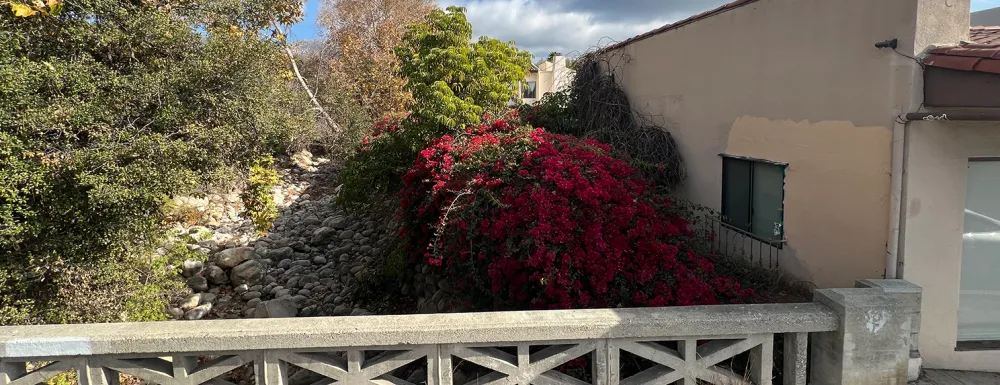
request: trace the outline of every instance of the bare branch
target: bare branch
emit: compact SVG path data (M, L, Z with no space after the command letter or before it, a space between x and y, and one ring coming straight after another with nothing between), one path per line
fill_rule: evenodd
M305 90L311 101L326 121L335 134L339 134L341 130L340 126L335 122L320 103L302 75L296 62L293 52L286 40L281 42L284 49L285 53L288 58L295 75L303 89ZM274 21L272 21L272 26L275 30L280 33L282 32L279 25Z

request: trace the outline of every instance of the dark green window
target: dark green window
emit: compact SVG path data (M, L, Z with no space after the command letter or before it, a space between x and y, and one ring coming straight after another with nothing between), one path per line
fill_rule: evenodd
M785 165L772 162L727 156L723 156L722 214L726 223L733 227L747 232L762 240L769 242L777 242L783 240L783 210Z

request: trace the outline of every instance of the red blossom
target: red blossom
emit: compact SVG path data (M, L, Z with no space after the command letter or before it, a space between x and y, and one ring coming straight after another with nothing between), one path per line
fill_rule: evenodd
M695 253L683 240L694 236L687 219L669 215L656 208L669 206L670 200L652 194L649 185L629 163L614 156L610 146L590 139L582 140L537 129L518 128L501 119L486 122L455 137L444 136L419 153L417 161L406 174L401 198L404 232L410 254L431 265L442 267L440 272L460 286L488 290L481 295L491 296L492 307L545 309L556 308L692 305L741 301L753 292L742 288L733 278L718 276L710 259Z

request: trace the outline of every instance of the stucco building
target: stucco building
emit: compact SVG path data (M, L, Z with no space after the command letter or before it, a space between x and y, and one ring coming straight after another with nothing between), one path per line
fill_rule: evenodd
M567 60L565 56L557 55L548 60L544 61L536 65L533 63L522 87L522 101L527 104L531 104L539 100L546 94L561 90L569 85L572 80L572 71L567 65Z
M661 124L675 136L689 173L681 192L688 199L723 212L729 224L778 249L781 269L820 288L850 285L857 279L888 277L905 279L924 287L919 348L925 367L1000 371L1000 220L1000 28L970 28L970 0L741 0L605 48L599 54L628 56L613 72L630 96L634 109L662 118Z

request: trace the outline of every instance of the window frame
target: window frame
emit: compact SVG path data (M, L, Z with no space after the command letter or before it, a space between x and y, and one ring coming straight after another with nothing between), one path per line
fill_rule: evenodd
M537 81L525 81L524 86L522 90L522 99L537 99ZM528 94L528 89L532 92L530 96Z
M784 219L784 205L786 196L785 189L787 175L788 163L780 162L757 158L720 153L719 155L722 159L721 203L720 208L721 223L726 226L734 230L739 231L751 238L777 248L781 249L786 242L785 236ZM780 167L782 173L781 196L781 208L780 212L781 234L780 239L767 239L754 233L752 226L754 215L753 199L754 181L754 164L757 163ZM747 203L749 206L749 223L746 229L731 224L723 211L726 206L727 198L727 190L726 186L727 176L725 164L725 159L729 159L747 162L750 164L749 171L749 181Z
M1000 350L1000 339L972 339L962 340L960 335L961 321L959 317L960 309L956 314L958 323L956 325L956 343L954 351L959 352L988 351L996 351ZM973 163L984 162L1000 163L1000 157L990 156L988 157L969 157L966 166L966 172L965 176L968 184L970 168ZM959 276L959 302L961 302L961 297L962 285L964 276ZM968 210L968 195L962 205L964 210ZM963 241L963 250L959 264L963 263L965 256L964 252L965 246ZM968 186L966 186L966 196L968 193ZM963 233L967 230L963 229Z

